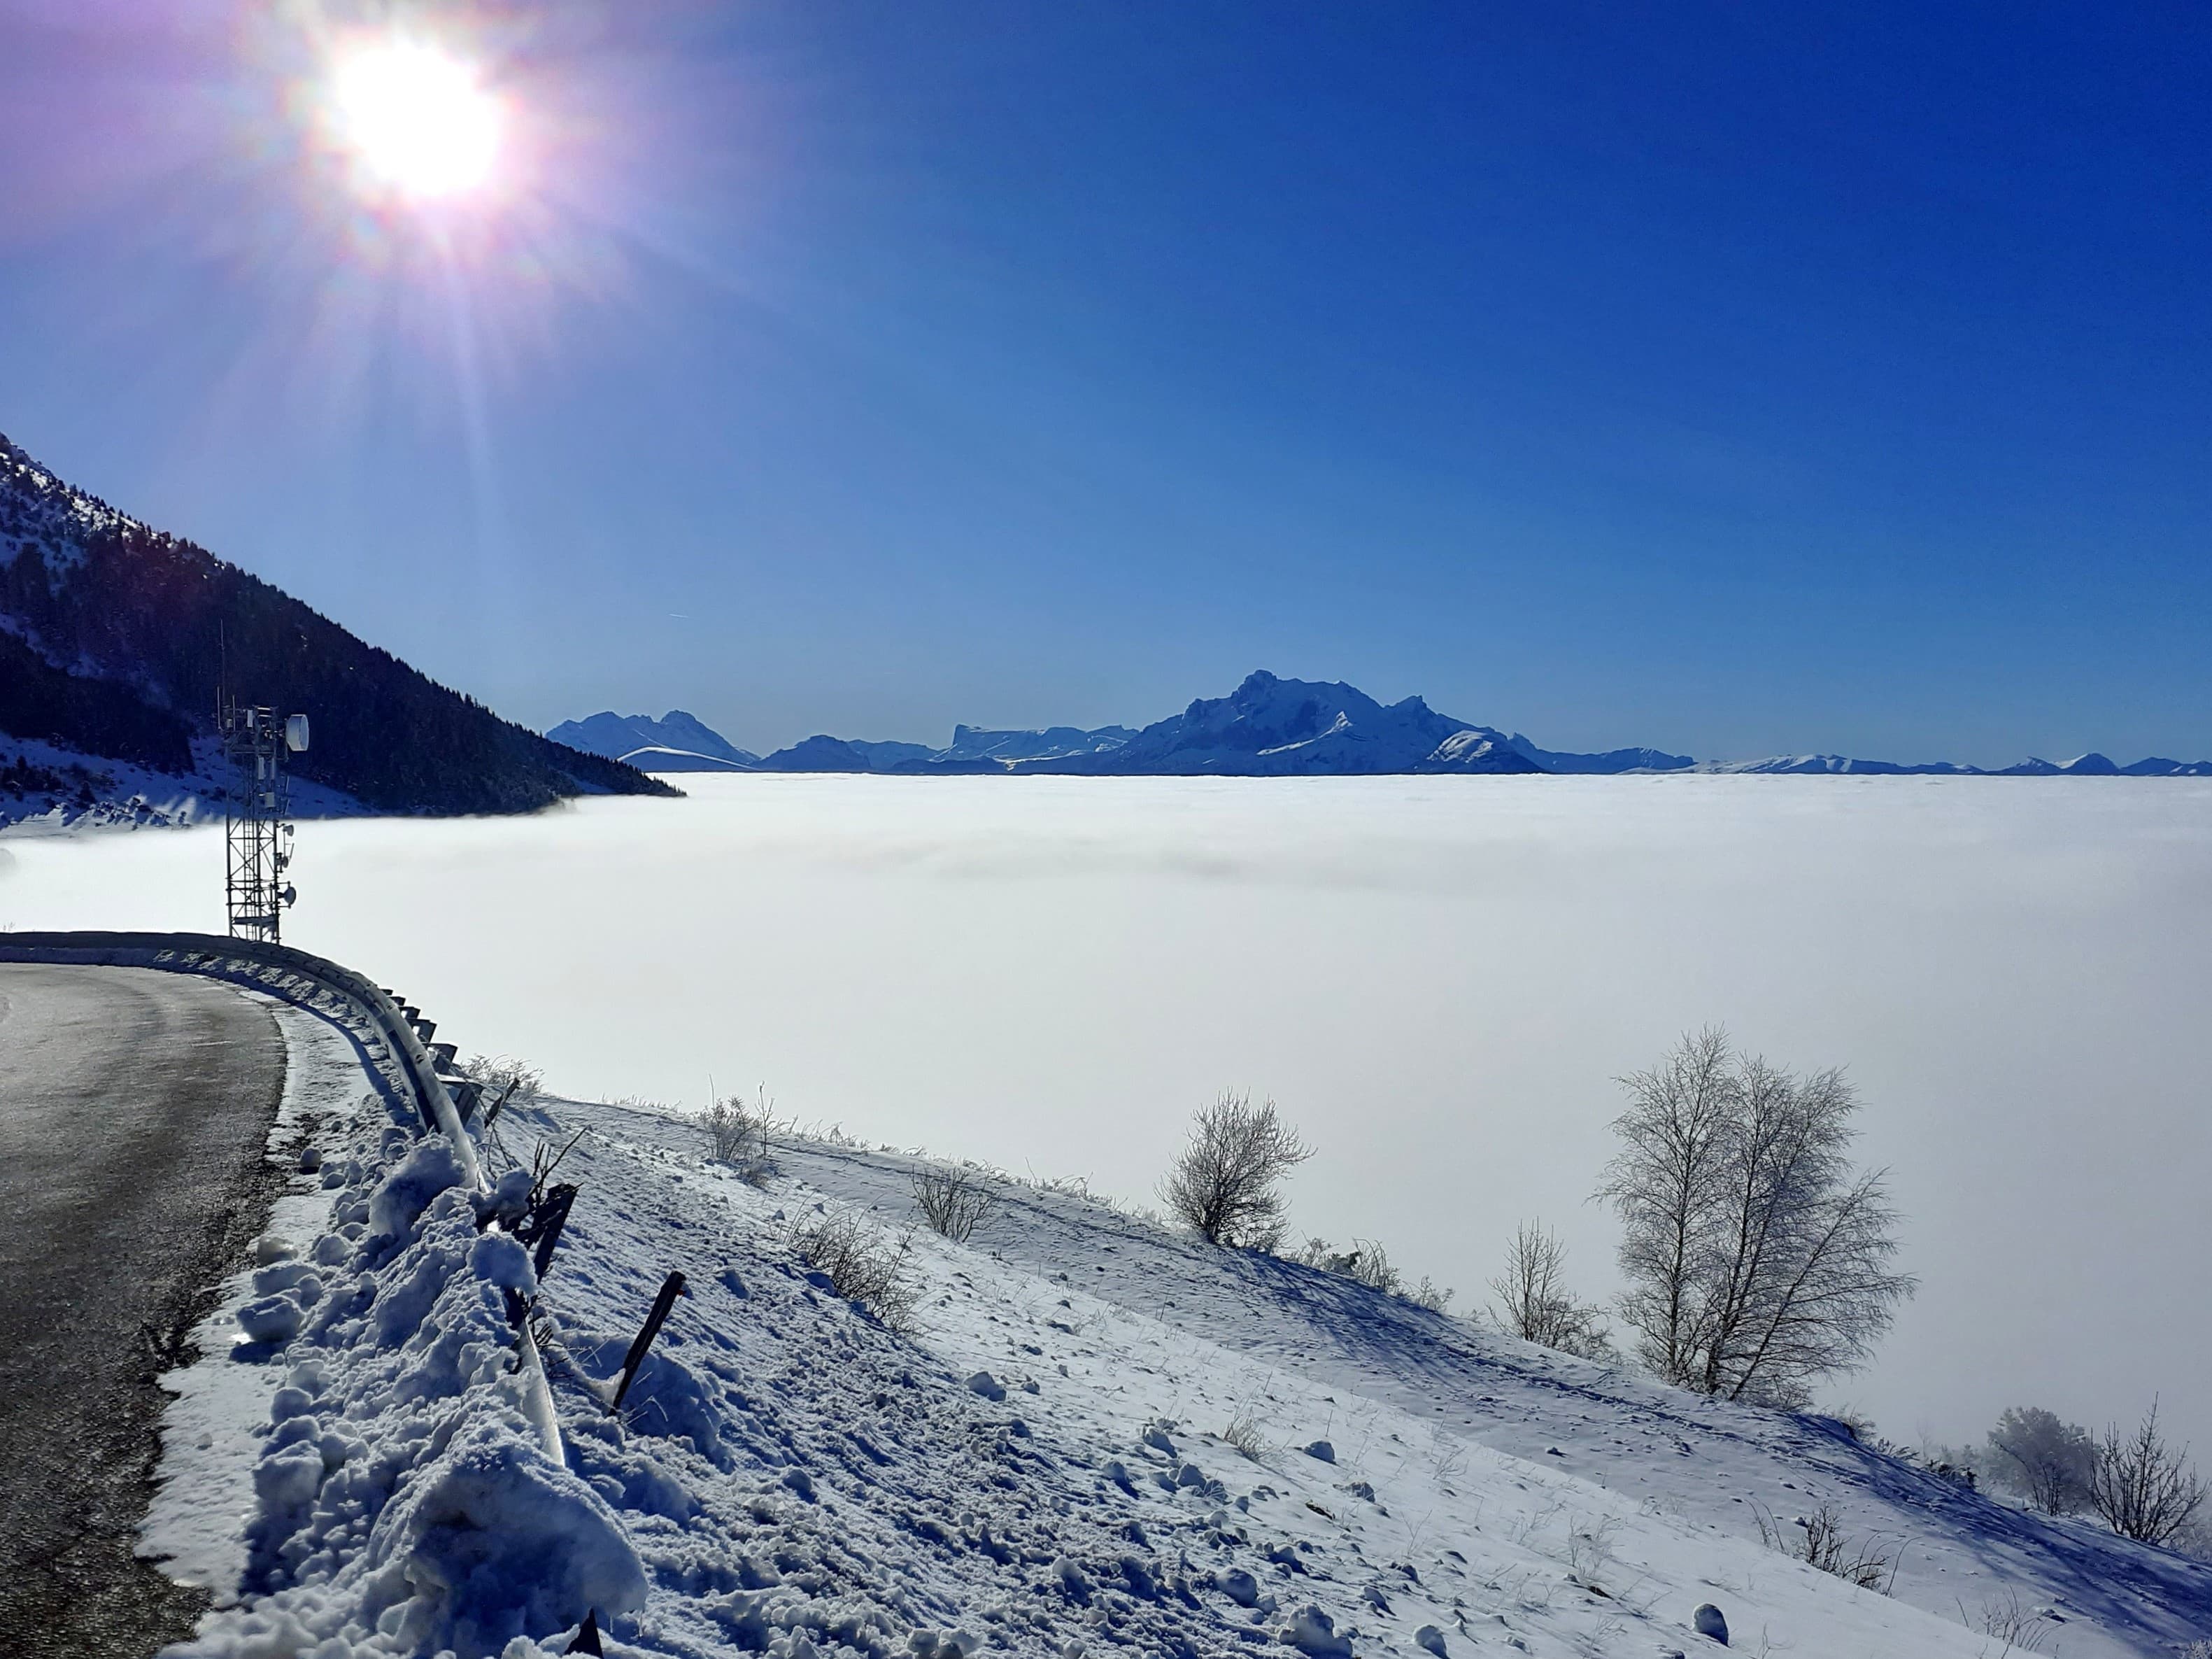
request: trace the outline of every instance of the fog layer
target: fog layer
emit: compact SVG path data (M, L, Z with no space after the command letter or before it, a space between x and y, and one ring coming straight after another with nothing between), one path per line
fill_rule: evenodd
M2212 1098L2202 1054L2212 988L2212 785L2183 781L1724 778L1195 781L685 777L688 801L596 801L527 820L313 822L301 828L289 939L404 988L465 1048L526 1055L565 1093L689 1102L763 1083L784 1111L884 1141L1063 1176L1144 1202L1194 1105L1226 1086L1273 1097L1322 1151L1295 1182L1300 1231L1379 1239L1399 1263L1480 1299L1516 1220L1536 1214L1566 1234L1584 1291L1612 1291L1610 1218L1586 1200L1607 1153L1619 1074L1651 1061L1686 1028L1724 1022L1742 1046L1799 1068L1844 1065L1865 1097L1863 1156L1889 1167L1908 1224L1905 1264L1926 1281L1871 1373L1829 1391L1871 1411L1893 1438L1977 1435L2005 1404L2038 1402L2091 1423L2139 1413L2157 1389L2177 1428L2212 1452L2212 1347L2198 1283L2211 1241ZM9 841L0 863L0 925L221 929L219 830Z

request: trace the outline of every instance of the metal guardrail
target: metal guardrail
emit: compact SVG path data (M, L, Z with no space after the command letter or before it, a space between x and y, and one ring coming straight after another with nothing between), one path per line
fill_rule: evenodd
M253 978L238 972L234 964L280 970L311 979L356 1005L399 1065L427 1124L450 1139L472 1186L480 1192L487 1187L475 1150L424 1042L411 1021L388 994L351 969L294 947L205 934L81 931L76 933L0 933L0 960L64 961L144 967L232 978Z
M0 960L137 967L221 977L297 1001L275 975L302 978L356 1006L398 1066L428 1130L442 1134L453 1146L470 1186L479 1194L489 1189L475 1148L416 1020L389 993L350 969L292 946L197 933L76 931L0 933ZM526 1393L526 1410L549 1457L565 1463L565 1455L541 1358L526 1320L523 1321L518 1343Z

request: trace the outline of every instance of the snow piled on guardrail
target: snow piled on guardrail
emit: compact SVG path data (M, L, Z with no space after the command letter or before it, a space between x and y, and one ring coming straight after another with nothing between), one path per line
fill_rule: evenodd
M285 1382L275 1394L254 1474L243 1606L211 1614L178 1653L272 1659L275 1656L497 1652L520 1634L575 1626L590 1607L612 1612L642 1603L643 1571L620 1520L588 1483L544 1456L526 1416L506 1297L536 1291L527 1252L510 1237L481 1231L453 1148L392 1126L325 1160L334 1230L314 1242L305 1261L262 1269L255 1285L270 1294L245 1310L276 1325L269 1304L291 1308L297 1333L284 1340Z

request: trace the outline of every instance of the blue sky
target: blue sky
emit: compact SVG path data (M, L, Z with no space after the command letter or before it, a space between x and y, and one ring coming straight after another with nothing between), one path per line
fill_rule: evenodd
M1719 757L1813 748L1903 758L2212 752L2212 22L2200 7L1863 5L1849 8L1097 3L570 7L425 13L535 125L545 160L527 203L486 204L445 264L407 213L369 222L297 142L298 52L257 9L210 1L0 0L0 428L76 482L270 578L367 636L526 722L683 705L751 747L816 732L942 740L951 723L1142 722L1264 667L1406 696L1565 748L1646 743Z

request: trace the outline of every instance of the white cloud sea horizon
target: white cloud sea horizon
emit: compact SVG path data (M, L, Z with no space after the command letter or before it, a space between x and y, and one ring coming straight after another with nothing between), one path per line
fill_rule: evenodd
M2137 1416L2157 1390L2173 1426L2212 1455L2212 1340L2196 1281L2212 1241L2212 1092L2202 1048L2212 982L2212 781L1724 777L1272 780L927 779L691 775L687 801L594 800L526 819L315 821L301 825L289 939L403 988L464 1048L526 1056L564 1093L689 1103L763 1082L784 1111L879 1140L1061 1176L1145 1203L1192 1107L1227 1086L1273 1097L1322 1153L1294 1182L1295 1224L1339 1241L1363 1236L1478 1304L1517 1221L1538 1214L1565 1234L1583 1291L1613 1290L1611 1218L1585 1200L1607 1156L1619 1074L1651 1062L1682 1030L1714 1021L1778 1063L1845 1066L1864 1097L1863 1157L1888 1167L1907 1223L1903 1265L1925 1281L1869 1372L1826 1390L1870 1412L1893 1439L1977 1437L2006 1404L2039 1403L2093 1425ZM220 831L131 831L0 840L0 927L222 928Z

